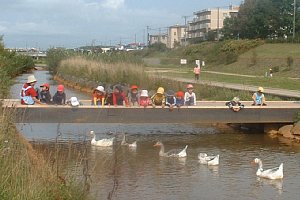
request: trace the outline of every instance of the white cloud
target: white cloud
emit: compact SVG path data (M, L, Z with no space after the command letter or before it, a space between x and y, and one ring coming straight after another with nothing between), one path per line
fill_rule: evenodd
M101 5L105 8L113 9L117 9L123 6L125 2L125 0L104 0L104 1Z

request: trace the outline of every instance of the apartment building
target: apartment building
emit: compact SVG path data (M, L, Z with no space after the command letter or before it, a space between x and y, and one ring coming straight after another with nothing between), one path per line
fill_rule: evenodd
M168 35L164 33L165 34L161 34L149 35L149 43L150 45L155 43L159 43L159 42L164 44L167 45L168 41Z
M176 25L168 27L167 32L168 33L151 35L149 37L149 44L152 44L160 42L164 44L166 44L167 48L172 48L176 47L176 44L181 45L183 45L186 40L185 36L186 34L186 26L182 25Z
M183 45L185 41L186 30L186 26L184 25L173 25L175 26L170 26L168 29L168 39L167 46L168 48L172 48L176 47L176 44Z
M211 31L215 30L217 33L217 37L216 39L220 38L221 34L220 36L219 30L223 27L223 23L224 19L237 15L239 8L240 7L229 6L229 9L223 9L219 8L207 9L195 12L194 11L194 16L195 16L193 20L188 22L188 28L187 32L188 34L188 39L198 38L203 39L205 40L209 31Z

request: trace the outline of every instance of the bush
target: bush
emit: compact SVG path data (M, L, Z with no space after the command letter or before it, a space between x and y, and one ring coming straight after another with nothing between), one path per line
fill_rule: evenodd
M50 71L51 71L55 74L57 71L57 67L58 67L60 62L64 59L68 57L68 52L64 49L60 48L56 49L57 48L51 48L53 49L48 50L46 60L47 66L48 66Z
M151 50L152 50L160 52L164 52L168 50L166 46L166 44L159 42L152 44L147 47Z
M261 40L224 40L226 41L212 42L203 42L199 44L195 45L191 45L187 47L184 51L184 54L190 58L191 59L198 59L200 58L204 60L208 63L227 64L233 63L233 62L237 61L239 55L248 51L253 48L263 44L265 42Z

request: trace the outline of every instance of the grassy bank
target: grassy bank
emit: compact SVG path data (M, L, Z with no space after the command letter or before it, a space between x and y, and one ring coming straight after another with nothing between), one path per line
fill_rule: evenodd
M60 199L86 199L87 195L85 188L80 182L76 182L71 176L62 181L59 177L64 175L63 171L59 171L54 170L50 160L45 159L42 155L38 153L33 149L31 144L24 139L21 134L17 131L12 119L14 113L3 108L0 100L0 181L0 200L23 199L43 199L47 200ZM32 59L28 57L19 56L13 53L5 51L0 37L0 99L7 98L9 95L9 88L12 83L11 80L14 76L28 70L33 69L34 65Z
M145 59L148 67L165 68L175 70L175 74L169 74L172 76L184 77L193 75L192 69L195 65L195 59L204 60L206 65L202 68L203 72L201 76L203 80L226 82L278 88L294 90L299 90L300 82L300 46L297 44L285 43L275 44L265 43L261 41L253 41L253 44L248 40L244 42L238 41L220 42L219 44L214 42L206 42L196 45L192 45L185 48L184 47L159 54L148 55ZM205 73L205 71L232 73L236 74L257 76L259 77L243 77L220 74L213 74ZM271 67L273 70L273 79L263 78ZM188 58L188 65L181 66L179 63L181 58ZM187 72L185 73L177 73L179 72Z

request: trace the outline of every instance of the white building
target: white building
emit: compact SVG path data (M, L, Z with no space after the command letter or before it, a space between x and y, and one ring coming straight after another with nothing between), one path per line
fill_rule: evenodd
M209 31L211 31L216 30L219 35L217 35L218 39L220 36L219 31L223 26L224 19L231 17L238 14L239 8L240 7L236 7L230 6L229 9L223 9L219 8L207 9L195 12L194 13L195 16L193 20L188 23L188 31L187 29L189 39L198 38L203 39L205 40Z

